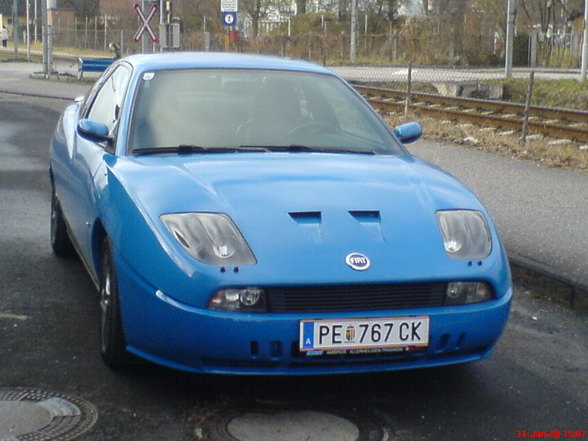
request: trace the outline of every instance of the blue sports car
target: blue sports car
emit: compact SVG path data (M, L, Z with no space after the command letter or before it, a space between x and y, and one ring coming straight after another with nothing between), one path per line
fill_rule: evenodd
M99 291L101 354L108 366L121 367L138 357L170 367L194 372L248 374L320 374L384 371L445 365L487 358L505 327L513 294L508 264L502 244L485 208L466 187L448 174L408 153L403 144L416 140L422 132L418 123L406 123L393 131L355 90L328 69L305 62L278 58L232 54L170 53L132 56L115 62L98 80L87 96L71 104L60 118L50 147L51 211L51 243L56 256L79 255Z

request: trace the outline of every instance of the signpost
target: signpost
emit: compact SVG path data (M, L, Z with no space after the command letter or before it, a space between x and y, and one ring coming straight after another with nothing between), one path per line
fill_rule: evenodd
M237 43L237 31L233 29L237 24L238 0L220 0L220 5L222 25L227 27L229 32L225 36L225 50L229 51L231 43Z
M235 14L238 10L238 0L220 0L220 4L221 12L235 12Z
M145 31L154 43L159 41L156 35L149 25L149 22L157 12L158 6L155 2L151 7L146 16L143 8L144 7L138 4L135 4L134 7L139 17L141 24L138 30L133 38L136 43L144 37ZM143 47L142 49L143 53L147 52L146 47L146 40L143 38Z
M225 26L235 26L237 22L237 13L235 12L222 12L222 24Z

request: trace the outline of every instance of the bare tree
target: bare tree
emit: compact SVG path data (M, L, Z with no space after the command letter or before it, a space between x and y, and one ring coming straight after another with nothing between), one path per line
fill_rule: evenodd
M469 0L439 0L434 2L434 12L445 26L449 26L450 36L450 57L456 62L463 54L464 28L466 8Z
M99 7L98 0L64 0L62 3L63 7L66 7L74 9L76 17L80 19L88 18L93 17L99 14Z
M11 15L12 13L13 0L0 0L0 14L7 15Z
M422 0L422 4L425 15L428 15L429 11L429 0Z
M562 29L570 21L582 14L584 0L519 0L520 9L522 10L522 20L524 24L529 27L536 25L540 26L542 32L546 33L549 29L556 30Z
M190 31L203 30L206 28L206 30L220 31L221 26L220 21L220 9L218 0L183 0L178 2L174 5L175 13L181 17L184 24L184 28Z
M306 7L307 1L305 0L296 0L297 14L305 14L306 12Z

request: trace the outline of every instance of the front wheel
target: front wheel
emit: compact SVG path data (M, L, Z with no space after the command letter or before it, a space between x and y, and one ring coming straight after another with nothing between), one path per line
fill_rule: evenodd
M54 187L52 187L51 207L50 226L50 232L51 244L54 254L60 257L71 257L74 253L74 248L68 233L64 216Z
M121 368L128 364L130 360L130 355L126 350L126 342L123 331L120 307L118 287L115 264L114 263L112 245L109 238L105 238L102 246L101 261L102 265L101 270L100 293L100 316L101 324L100 328L101 346L101 354L103 359L107 365L113 368Z

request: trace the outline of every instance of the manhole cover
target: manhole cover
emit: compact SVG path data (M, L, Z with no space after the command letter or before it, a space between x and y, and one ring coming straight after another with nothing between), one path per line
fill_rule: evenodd
M357 441L360 435L358 427L346 419L328 413L312 411L283 411L274 413L250 413L236 417L229 422L227 429L230 435L240 441L294 441L305 440L328 441Z
M24 389L12 389L0 388L0 441L66 441L77 437L91 429L97 420L97 410L92 404L79 398L59 393L40 390Z
M381 424L383 422L371 415L358 412L339 411L335 409L305 409L297 407L260 407L248 406L249 408L222 407L206 411L201 409L193 416L192 421L198 425L193 429L197 439L208 439L218 441L375 441L388 440L389 429Z

